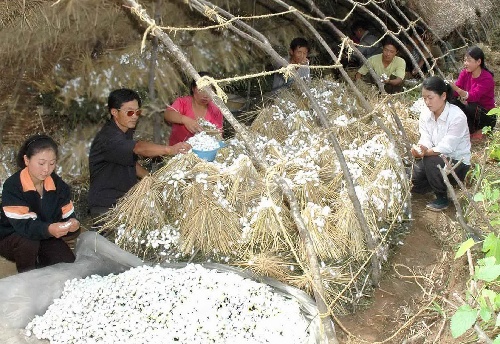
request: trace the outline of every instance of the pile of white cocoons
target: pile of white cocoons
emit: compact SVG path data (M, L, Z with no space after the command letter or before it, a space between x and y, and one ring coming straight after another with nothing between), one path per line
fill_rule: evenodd
M192 137L187 140L186 142L192 146L192 149L200 151L209 151L214 150L220 148L220 145L218 140L214 137L207 134L203 130L203 132L198 133Z
M36 316L26 327L27 335L48 340L52 343L129 343L133 344L176 343L309 343L308 322L301 313L298 301L274 292L271 287L242 277L237 274L208 269L198 265L191 264L179 269L144 266L131 269L118 275L99 276L95 275L83 279L67 281L62 296L54 301L43 316Z

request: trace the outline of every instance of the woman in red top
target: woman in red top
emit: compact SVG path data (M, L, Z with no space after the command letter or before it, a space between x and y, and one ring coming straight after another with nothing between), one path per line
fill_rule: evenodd
M485 58L484 53L479 47L475 46L469 49L466 54L464 60L464 67L455 83L450 83L455 96L459 98L451 102L460 107L466 114L470 133L473 138L481 138L481 129L486 126L494 127L496 123L496 117L486 115L488 111L495 107L495 101L493 73L485 67Z
M203 131L198 119L203 119L215 125L221 132L223 125L223 114L212 101L209 95L204 91L198 89L194 79L191 84L191 95L177 98L172 105L167 107L164 113L164 119L168 122L172 123L172 129L169 141L169 145L173 145L179 142L185 141L199 132ZM206 72L199 72L200 77L211 75Z

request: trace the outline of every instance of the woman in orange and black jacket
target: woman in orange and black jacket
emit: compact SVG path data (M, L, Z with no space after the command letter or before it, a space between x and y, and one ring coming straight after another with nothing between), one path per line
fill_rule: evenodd
M17 162L20 170L8 178L3 185L0 225L0 255L16 263L17 271L21 272L62 262L74 262L75 256L62 237L71 233L77 233L81 224L75 217L73 204L70 198L70 187L54 172L56 164L58 151L57 146L53 139L45 135L37 135L28 139L23 145L18 153Z

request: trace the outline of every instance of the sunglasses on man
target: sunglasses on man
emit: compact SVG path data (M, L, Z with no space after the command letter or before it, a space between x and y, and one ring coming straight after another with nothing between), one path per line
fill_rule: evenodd
M138 117L141 116L142 112L142 110L141 109L133 110L126 110L118 109L118 111L122 111L125 112L128 117L132 117L134 114Z

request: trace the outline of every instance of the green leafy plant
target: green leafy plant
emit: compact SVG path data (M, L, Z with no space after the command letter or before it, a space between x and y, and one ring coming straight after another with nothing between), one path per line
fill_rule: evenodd
M490 233L483 242L482 247L484 258L478 259L474 269L474 275L471 277L474 282L469 284L471 286L468 291L468 302L460 306L452 317L450 325L451 332L453 337L457 338L461 336L476 325L481 327L482 331L497 332L500 327L500 296L497 292L500 281L500 239L494 233ZM456 254L455 258L461 257L476 244L473 239L469 239L461 244ZM493 343L500 344L500 335L495 338Z
M489 157L497 161L500 161L500 134L496 132L493 132L492 128L488 126L483 128L482 132L487 135L491 135L492 137L492 141L489 146ZM496 107L488 111L487 115L490 116L496 116L500 115L500 107Z
M495 180L491 180L484 178L481 182L481 190L474 195L474 201L482 203L484 209L488 215L490 222L491 226L500 226L500 178ZM477 169L480 169L479 165L476 165L472 175L477 175L478 173Z

